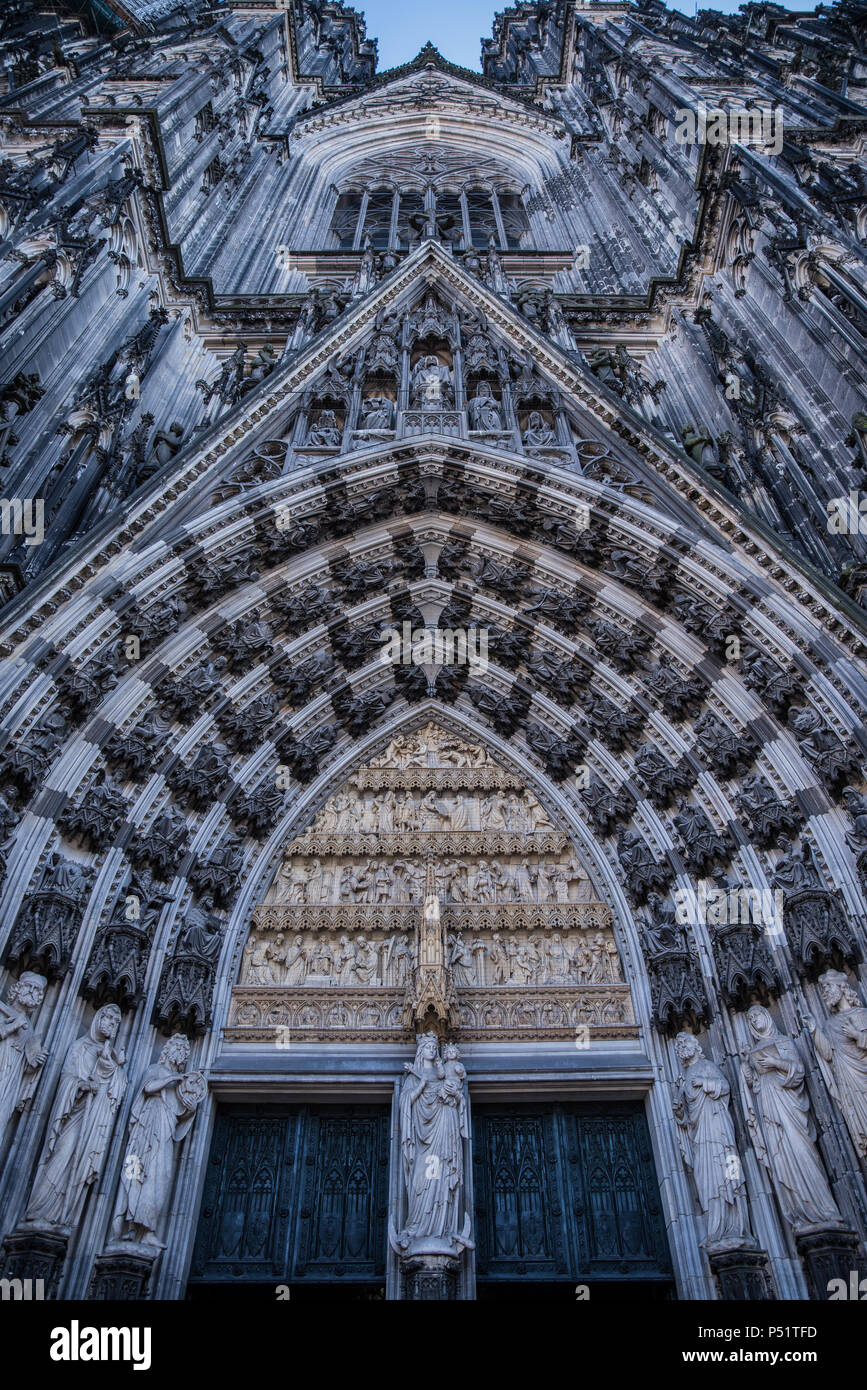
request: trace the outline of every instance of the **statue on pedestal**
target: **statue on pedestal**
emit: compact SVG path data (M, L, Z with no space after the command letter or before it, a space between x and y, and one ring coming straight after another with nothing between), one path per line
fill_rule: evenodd
M816 1053L830 1091L840 1107L858 1153L862 1159L867 1159L867 1009L863 1006L851 981L843 971L828 970L819 977L819 987L830 1016L823 1026L807 1015L804 1021L812 1034Z
M472 1248L470 1217L464 1206L464 1142L469 1136L466 1090L466 1074L455 1043L445 1043L441 1058L438 1041L433 1032L418 1036L415 1060L406 1064L399 1100L399 1124L402 1182L405 1214L400 1232L390 1225L389 1237L394 1250L403 1257L457 1257L464 1249Z
M65 1058L25 1219L27 1225L69 1232L78 1224L89 1188L99 1180L117 1110L126 1087L125 1056L112 1047L122 1018L119 1008L111 1003L96 1011L88 1034L72 1044Z
M0 1144L6 1127L14 1112L23 1109L34 1093L41 1069L47 1055L33 1029L33 1018L42 1003L47 982L44 976L25 970L10 988L7 1001L0 1004Z
M742 1052L743 1099L747 1123L759 1158L771 1176L783 1214L795 1233L843 1225L815 1143L816 1134L805 1084L805 1069L793 1040L781 1034L768 1010L756 1004L746 1014L754 1045Z
M127 1148L122 1168L120 1190L113 1226L113 1237L160 1249L157 1232L170 1197L177 1148L190 1130L197 1107L206 1094L207 1088L202 1072L184 1072L191 1045L184 1034L175 1034L163 1047L158 1062L147 1070L131 1112Z
M701 1045L692 1034L680 1032L675 1041L675 1050L683 1070L675 1084L674 1114L678 1125L681 1151L685 1163L692 1173L707 1229L704 1246L710 1251L739 1248L754 1244L749 1229L745 1183L730 1111L730 1086L720 1068L704 1055Z

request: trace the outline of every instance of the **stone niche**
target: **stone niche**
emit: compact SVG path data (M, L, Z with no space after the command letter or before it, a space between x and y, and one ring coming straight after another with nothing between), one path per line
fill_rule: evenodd
M421 1021L413 1006L420 992L419 934L424 919L435 924L441 959L434 991L451 1034L465 1040L626 1038L638 1035L628 986L624 983L608 905L594 900L591 885L568 840L518 776L494 763L489 754L437 724L400 736L332 796L305 832L288 845L269 892L254 914L230 1008L226 1036L229 1041L332 1040L410 1041Z

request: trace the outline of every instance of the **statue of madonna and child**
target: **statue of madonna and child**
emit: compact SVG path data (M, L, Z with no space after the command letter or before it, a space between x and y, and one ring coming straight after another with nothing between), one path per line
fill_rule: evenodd
M454 1257L472 1246L470 1217L464 1208L464 1142L469 1136L465 1072L455 1043L444 1042L441 1055L438 1040L434 1032L418 1035L415 1061L406 1064L399 1097L399 1126L404 1219L400 1233L390 1226L391 1247L401 1256L433 1255Z

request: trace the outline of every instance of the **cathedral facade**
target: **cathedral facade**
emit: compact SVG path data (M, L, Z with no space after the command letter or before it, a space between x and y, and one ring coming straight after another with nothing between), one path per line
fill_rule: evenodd
M430 44L405 66L381 73L361 14L329 0L83 0L57 6L11 0L0 26L4 66L0 99L0 757L0 1273L66 1299L517 1300L825 1300L867 1276L867 667L867 57L867 5L844 0L809 15L762 3L687 18L656 0L523 3L497 16L477 74L452 65Z

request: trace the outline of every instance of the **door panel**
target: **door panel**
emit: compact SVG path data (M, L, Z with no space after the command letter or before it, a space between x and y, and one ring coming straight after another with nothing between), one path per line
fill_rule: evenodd
M506 1106L474 1106L474 1170L479 1281L562 1280L575 1283L605 1280L670 1280L671 1273L646 1122L641 1108L626 1106L589 1107L576 1104L516 1105Z
M226 1108L217 1117L191 1273L191 1283L267 1284L326 1281L377 1281L385 1278L388 1107L266 1106L254 1108Z

